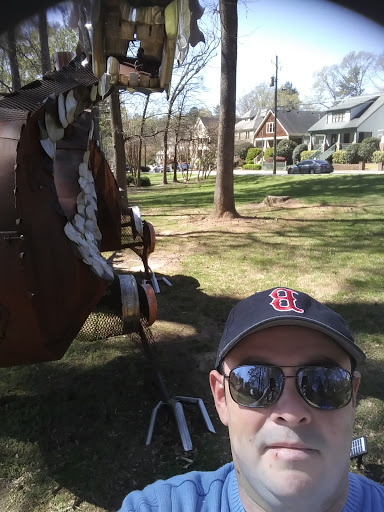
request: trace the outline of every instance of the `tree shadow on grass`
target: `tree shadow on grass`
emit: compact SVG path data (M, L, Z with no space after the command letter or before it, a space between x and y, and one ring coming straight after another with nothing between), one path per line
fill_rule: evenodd
M118 509L124 496L133 489L140 488L158 479L195 469L213 470L231 459L227 431L218 421L208 384L208 371L214 364L216 347L229 310L237 301L230 297L211 297L202 292L196 279L178 274L171 278L172 288L161 285L161 292L157 297L159 305L159 321L177 325L156 342L161 371L170 394L200 397L204 400L209 414L217 431L216 435L208 432L196 407L186 405L185 412L193 444L192 452L184 453L172 413L164 409L159 413L151 445L144 446L151 412L160 398L159 389L150 364L140 349L140 343L124 338L111 338L104 342L87 343L76 341L62 361L9 369L11 382L8 392L0 398L0 437L7 443L0 445L0 454L13 461L19 452L20 466L15 461L3 478L11 478L19 472L31 471L34 485L42 485L47 479L57 482L59 487L67 488L78 497L78 503L86 501L110 511ZM362 334L383 334L383 308L374 304L329 304L339 312L346 313L359 326L359 315L372 315L372 321L367 324L367 332ZM362 396L383 399L384 384L381 380L371 381L363 390ZM30 485L20 489L26 504L34 503ZM375 367L375 374L383 375L384 361L369 361L369 368ZM116 354L113 358L107 356L111 351ZM1 370L4 379L8 370ZM191 327L183 332L183 326ZM30 450L30 455L22 452Z

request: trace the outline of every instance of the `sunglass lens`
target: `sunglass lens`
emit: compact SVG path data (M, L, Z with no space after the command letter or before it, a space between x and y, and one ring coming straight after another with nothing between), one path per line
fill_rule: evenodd
M253 408L259 408L271 405L277 401L281 394L283 386L284 379L282 370L277 367L272 367L260 365L244 365L233 369L230 373L229 382L231 395L234 401L242 406Z
M300 369L297 374L297 384L299 392L308 403L314 407L322 409L336 409L344 407L350 402L352 395L352 381L350 373L343 369L338 367L318 367L314 366Z

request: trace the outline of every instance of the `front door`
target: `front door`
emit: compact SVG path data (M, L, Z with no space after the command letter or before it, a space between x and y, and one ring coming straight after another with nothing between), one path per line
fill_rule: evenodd
M331 134L331 146L337 143L338 138L337 134Z

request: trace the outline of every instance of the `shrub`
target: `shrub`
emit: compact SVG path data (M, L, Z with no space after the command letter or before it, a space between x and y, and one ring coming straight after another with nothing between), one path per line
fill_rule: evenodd
M126 180L128 187L130 184L134 184L134 179L133 175L127 173L126 176Z
M234 147L234 156L240 158L244 160L246 159L248 149L253 147L252 143L248 141L236 141Z
M384 151L375 151L372 156L372 162L375 163L383 162L384 164Z
M150 172L150 167L146 166L141 166L141 172L146 172L146 173Z
M244 160L241 158L237 156L234 157L233 167L240 167L244 164Z
M379 150L380 139L376 137L368 137L370 138L365 138L360 144L358 154L361 161L370 162L371 162L373 153Z
M316 151L314 150L305 150L300 153L300 161L308 159L310 159L313 154Z
M261 164L244 164L242 167L242 169L247 170L260 170L261 168Z
M283 140L279 142L276 148L276 152L277 156L281 156L284 157L288 164L292 164L292 158L293 152L295 148L297 145L297 143L291 140L287 139L283 139Z
M269 157L273 156L273 148L267 148L264 152L264 160Z
M150 178L147 176L141 176L140 179L141 185L142 187L151 186Z
M331 155L332 157L332 163L337 164L345 164L346 162L345 150L339 150L341 151L336 151Z
M294 164L295 164L300 161L300 156L303 151L307 151L308 149L308 148L307 144L298 144L294 149L292 155L292 160Z
M253 164L253 161L256 156L260 154L262 150L261 148L256 148L252 147L248 149L246 157L246 163L249 164Z
M359 162L359 148L360 144L358 143L353 143L346 147L345 154L346 163L350 164L354 164Z

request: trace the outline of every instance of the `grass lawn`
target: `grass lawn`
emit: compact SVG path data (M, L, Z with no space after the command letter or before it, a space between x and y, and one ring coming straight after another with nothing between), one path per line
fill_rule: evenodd
M139 206L143 218L153 223L157 232L156 250L150 257L150 265L158 277L166 276L172 287L160 281L161 293L157 295L158 319L152 327L162 372L170 394L202 397L218 433L208 433L195 407L186 405L185 411L193 443L193 452L183 452L175 422L166 410L161 411L150 446L144 446L151 412L160 398L149 364L142 352L140 342L134 337L118 337L92 343L75 340L61 361L0 370L0 511L5 512L50 512L75 510L83 512L109 512L117 509L126 493L155 480L193 469L214 469L231 459L227 432L218 421L208 387L207 375L214 362L215 350L229 309L241 298L255 291L282 285L307 291L337 310L348 320L359 344L369 357L361 370L363 377L355 428L356 436L366 434L370 450L364 459L363 473L384 484L384 249L384 177L376 175L286 176L235 176L236 205L241 218L219 222L210 218L214 191L214 177L198 182L161 185L162 174L149 174L153 186L140 189L129 187L129 204ZM141 262L133 252L111 254L116 271L127 271L142 279ZM268 207L262 202L267 195L286 195L292 198L280 206Z

